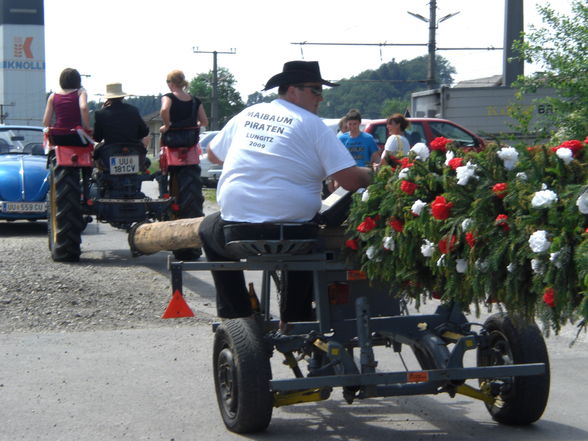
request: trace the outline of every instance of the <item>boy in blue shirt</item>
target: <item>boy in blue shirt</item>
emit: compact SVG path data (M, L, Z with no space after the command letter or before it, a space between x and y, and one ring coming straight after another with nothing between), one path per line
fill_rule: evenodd
M345 145L355 160L357 165L361 167L372 167L373 164L379 163L381 153L372 135L371 135L360 130L361 118L361 114L356 109L352 109L346 115L349 132L343 133L338 135L339 140Z

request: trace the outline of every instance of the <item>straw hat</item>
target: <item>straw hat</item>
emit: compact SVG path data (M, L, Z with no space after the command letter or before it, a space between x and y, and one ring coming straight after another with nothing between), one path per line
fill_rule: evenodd
M106 99L115 98L120 98L128 96L122 89L122 84L120 83L112 83L106 85L106 92L105 97Z

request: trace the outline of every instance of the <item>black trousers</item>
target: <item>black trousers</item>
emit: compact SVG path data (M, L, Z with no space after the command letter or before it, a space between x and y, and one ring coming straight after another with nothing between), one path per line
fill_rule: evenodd
M231 318L246 317L252 314L251 307L243 271L211 271L216 289L217 299L217 315L222 318ZM287 293L281 297L280 312L281 320L289 322L311 320L313 316L312 306L313 292L312 271L289 271L287 277ZM199 231L200 239L208 261L214 262L219 261L236 261L240 259L233 255L225 248L226 241L224 231L224 225L236 224L234 222L227 222L222 219L219 212L206 216L200 225ZM252 240L258 239L261 237L248 237ZM259 236L263 236L262 232Z

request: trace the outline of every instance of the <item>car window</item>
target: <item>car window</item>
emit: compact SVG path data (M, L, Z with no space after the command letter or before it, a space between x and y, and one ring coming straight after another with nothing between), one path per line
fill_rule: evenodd
M454 140L458 145L463 146L470 147L474 147L478 146L478 141L472 136L460 128L446 122L430 122L430 126L432 133L433 138L440 137L444 137L448 139Z
M43 146L43 133L41 129L27 128L0 128L0 154L21 154L44 155Z
M387 131L386 124L380 124L376 125L372 134L378 144L385 144L387 137Z
M409 126L405 131L405 135L409 142L412 147L417 143L422 142L426 142L426 138L423 127L422 123L418 122L412 122Z
M206 153L208 145L216 135L218 132L216 131L214 132L205 132L202 137L201 137L199 142L202 153Z

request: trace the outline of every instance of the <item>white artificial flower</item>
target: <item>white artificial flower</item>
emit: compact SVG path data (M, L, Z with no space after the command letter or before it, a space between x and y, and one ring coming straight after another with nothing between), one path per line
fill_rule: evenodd
M445 255L441 255L441 256L438 260L436 264L438 267L445 266Z
M376 249L375 246L371 245L373 246L368 247L366 251L366 256L371 260L373 259L376 253Z
M449 166L449 162L453 159L454 159L455 154L451 151L447 151L446 154L445 166Z
M498 153L499 158L503 160L504 167L508 170L511 170L517 165L518 161L519 154L515 148L509 146L509 147L502 147Z
M576 202L576 206L577 205L580 212L580 213L584 214L588 214L588 190L586 190L579 196Z
M456 271L459 273L465 273L467 269L468 264L466 259L456 259Z
M542 262L538 259L532 259L531 262L531 267L534 273L539 274L543 274L544 270L544 266Z
M395 247L395 243L392 236L387 236L383 238L383 246L386 250L393 251Z
M423 161L427 160L430 155L430 153L429 149L426 145L425 143L416 143L410 150L410 151L415 153L416 155L416 159L419 159Z
M560 251L555 252L551 253L550 254L550 262L557 268L561 268L562 266L560 259Z
M563 148L558 148L556 151L556 156L558 156L566 165L570 163L573 159L573 153L571 149L562 147Z
M435 245L430 241L426 239L424 239L424 243L421 247L421 253L422 253L424 257L431 257L433 254L435 250Z
M524 181L527 181L528 179L528 177L526 173L524 172L518 172L516 175L516 179Z
M508 266L507 264L507 271L511 273L514 273L516 270L516 265L512 263L511 262Z
M530 246L531 250L536 253L544 253L551 247L551 243L548 239L546 230L538 230L531 235L528 241Z
M467 185L470 179L479 179L475 174L476 168L477 170L477 165L472 163L469 161L465 166L461 166L456 169L457 180L457 184L463 186Z
M404 179L408 178L408 174L410 169L408 168L403 168L399 173L398 179Z
M415 215L420 216L424 208L427 204L421 200L419 199L415 201L411 207L411 210Z
M369 193L367 189L362 193L362 199L361 197L362 202L367 202L369 199Z
M473 222L471 218L466 218L461 224L461 228L464 232L468 231L472 223Z
M558 198L557 194L551 190L546 189L539 191L534 194L532 199L531 204L534 208L545 208L550 206L557 202Z

